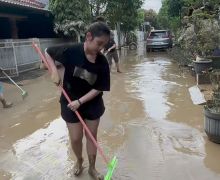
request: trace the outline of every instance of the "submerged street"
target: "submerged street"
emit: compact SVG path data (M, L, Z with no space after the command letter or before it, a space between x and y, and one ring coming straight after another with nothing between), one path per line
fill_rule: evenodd
M106 111L101 120L98 139L107 156L111 159L115 154L118 158L119 162L113 176L115 180L209 180L220 180L219 152L220 146L209 141L204 131L203 124L203 107L193 105L187 88L195 85L195 81L189 72L180 72L177 65L169 58L166 52L154 52L146 54L144 46L140 45L137 51L129 52L124 48L120 53L120 57L123 74L116 73L114 66L111 75L111 91L104 95ZM87 172L88 164L84 145L85 168L82 175L76 179L73 174L73 168L75 159L70 147L66 125L60 116L59 101L59 92L51 82L48 74L42 70L38 70L28 73L37 74L20 82L30 95L23 101L13 85L5 83L5 95L9 100L14 102L13 108L9 109L0 108L0 180L10 179L14 180L29 179L36 180L40 179L63 180L78 179L91 180ZM97 167L104 175L107 169L105 164L98 154Z

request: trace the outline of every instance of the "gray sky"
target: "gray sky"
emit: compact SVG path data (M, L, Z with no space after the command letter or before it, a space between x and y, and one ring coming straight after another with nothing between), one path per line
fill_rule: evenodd
M161 1L163 0L145 0L143 7L145 9L152 9L156 11L157 12L159 12L160 7L162 6L162 2Z

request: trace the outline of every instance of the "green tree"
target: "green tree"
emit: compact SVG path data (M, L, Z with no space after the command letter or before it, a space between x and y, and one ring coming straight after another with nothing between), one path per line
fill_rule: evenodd
M218 9L219 2L220 4L219 0L180 0L182 1L184 6L191 7L195 8L196 9L201 7L205 5L210 5L208 6L217 7Z
M139 23L139 20L138 11L141 7L143 3L143 1L141 0L110 0L112 1L108 1L108 3L106 7L106 11L105 14L107 18L108 22L110 22L110 24L109 24L113 29L116 27L118 34L118 44L120 45L121 34L121 30L124 34L125 39L127 39L128 35L128 33L134 30L138 27Z
M91 9L91 14L93 17L97 17L98 16L103 15L106 9L107 3L108 5L108 0L89 0L89 4Z
M76 38L80 41L80 36L82 36L84 32L85 27L85 23L86 24L91 21L91 11L88 0L76 0L72 1L68 0L50 0L49 3L49 8L54 16L55 22L55 31L57 32L61 32L66 35L69 36Z
M163 0L162 2L162 6L159 12L157 17L157 21L159 25L160 28L166 29L170 29L174 31L175 33L181 26L181 12L182 8L184 5L184 0Z
M139 9L138 12L138 18L137 16L138 25L140 26L144 23L145 19L145 11L147 10L143 9Z
M185 6L190 7L190 6L193 7L201 7L203 3L203 0L183 0L183 2Z
M145 12L144 17L145 15L144 20L145 22L149 22L151 26L158 28L157 27L157 15L156 11L155 11L151 9L147 10L145 10Z
M88 0L76 0L72 1L68 0L50 0L49 3L49 8L52 12L55 18L55 21L58 23L62 23L62 22L67 20L72 21L81 21L85 22L85 23L90 21L91 17L89 2Z
M176 17L180 16L180 13L184 3L183 0L169 0L168 3L168 10L167 8L168 12L168 16L171 17Z
M164 29L169 28L170 24L169 26L169 18L168 14L169 4L169 0L163 0L162 2L162 6L159 11L157 18L157 21L159 28Z
M78 37L78 41L79 40L85 29L85 25L89 23L97 16L104 15L105 18L113 28L117 25L121 24L120 25L122 31L126 32L134 30L139 25L138 14L138 10L141 6L143 2L142 0L110 0L112 1L104 0L76 0L72 1L68 0L49 0L49 8L52 12L55 18L55 25L56 23L55 30L58 32L62 32L66 35Z
M106 14L107 18L111 23L112 26L114 26L118 23L120 23L123 31L131 31L135 29L138 25L138 9L142 7L140 6L144 3L143 2L142 0L111 0L113 1L108 1L108 3L106 9Z

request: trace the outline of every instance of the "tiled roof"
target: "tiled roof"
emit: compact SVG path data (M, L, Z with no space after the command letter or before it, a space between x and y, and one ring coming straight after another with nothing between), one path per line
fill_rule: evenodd
M43 3L36 0L0 0L0 2L2 2L10 4L22 6L29 7L33 8L42 9L47 5Z

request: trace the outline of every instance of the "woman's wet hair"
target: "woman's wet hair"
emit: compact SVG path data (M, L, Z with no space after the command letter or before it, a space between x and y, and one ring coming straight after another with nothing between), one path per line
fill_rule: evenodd
M86 32L86 33L90 32L92 34L93 38L95 37L99 37L104 35L106 36L110 36L110 30L108 26L103 22L95 22L91 24L88 28Z

